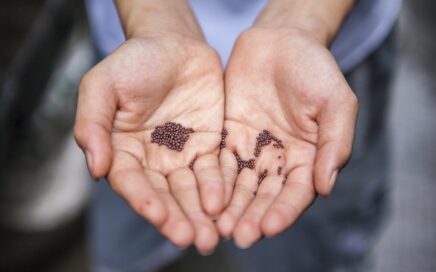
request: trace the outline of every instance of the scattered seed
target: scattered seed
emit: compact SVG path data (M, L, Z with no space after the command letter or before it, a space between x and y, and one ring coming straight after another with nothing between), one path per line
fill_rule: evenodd
M274 142L273 147L277 148L278 149L283 149L284 147L283 142L271 134L271 132L267 130L264 130L257 136L256 141L256 145L254 153L255 157L257 157L260 155L262 147L269 145L272 142Z
M280 175L281 175L282 171L282 167L280 165L277 170L277 174Z
M266 168L258 177L258 184L260 185L263 180L265 179L268 173L268 171Z
M194 170L193 166L194 168L194 164L196 160L196 158L194 158L190 163L188 167L189 167L189 169L193 171Z
M228 134L228 132L226 128L223 128L221 135L221 139L220 148L221 149L225 148L226 146L225 140Z
M174 150L181 152L183 149L185 144L189 138L189 134L194 133L194 130L191 128L184 128L181 124L173 122L168 122L161 126L156 126L154 130L151 135L151 142L160 145L166 145L169 149Z
M232 154L234 154L237 160L238 168L238 175L242 170L244 168L254 169L255 163L255 159L243 160L242 160L239 155L236 151Z
M285 174L284 180L283 178L282 184L285 185L288 177L288 173L286 176Z

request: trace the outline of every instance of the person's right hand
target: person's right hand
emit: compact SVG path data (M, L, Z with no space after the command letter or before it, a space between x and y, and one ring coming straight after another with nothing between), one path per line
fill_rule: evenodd
M212 251L218 242L218 233L210 217L218 215L223 207L223 184L218 164L218 156L223 120L224 97L222 68L218 55L200 39L173 33L160 33L143 37L130 39L85 75L80 85L76 122L74 131L77 142L86 154L88 167L95 180L106 176L114 191L124 198L134 211L155 225L160 232L177 246L184 247L194 243L199 251L205 253ZM181 153L151 142L151 134L155 127L167 122L175 122L194 129ZM195 160L192 170L187 166Z

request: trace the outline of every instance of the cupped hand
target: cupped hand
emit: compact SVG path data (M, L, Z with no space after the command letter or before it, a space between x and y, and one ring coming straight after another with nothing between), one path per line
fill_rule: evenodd
M175 34L160 33L145 37L129 39L124 44L85 75L80 85L76 122L74 131L77 142L85 152L90 173L96 179L106 176L111 187L126 200L133 210L156 226L159 231L177 246L184 247L194 243L200 252L210 252L218 242L218 233L210 217L218 215L223 207L224 189L218 159L219 146L223 124L224 106L223 75L220 61L215 51L201 41ZM164 145L152 143L151 135L157 126L161 126L171 121L193 130L182 151L173 150Z
M233 236L237 245L244 248L250 246L264 235L273 237L291 226L308 206L313 202L318 194L326 196L331 192L338 172L350 156L357 112L357 101L330 52L308 33L294 29L280 29L254 28L243 33L238 40L233 51L226 71L225 86L226 92L225 127L228 134L225 139L225 146L220 155L221 166L225 184L225 202L227 206L217 223L221 235L225 237Z

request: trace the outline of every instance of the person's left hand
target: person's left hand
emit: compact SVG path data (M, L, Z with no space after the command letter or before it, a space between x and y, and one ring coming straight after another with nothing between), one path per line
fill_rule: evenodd
M328 195L332 189L338 172L350 156L357 112L357 100L327 48L309 34L299 30L259 29L254 28L242 34L235 45L226 71L225 86L226 91L225 128L229 131L225 140L226 146L221 152L220 157L221 168L226 186L225 202L229 204L217 223L221 235L228 238L233 235L237 245L243 248L250 246L264 235L273 236L288 228L315 199L317 194ZM260 145L256 155L256 138L262 133L265 146ZM240 157L240 171L239 175L236 154ZM250 167L249 159L254 161Z

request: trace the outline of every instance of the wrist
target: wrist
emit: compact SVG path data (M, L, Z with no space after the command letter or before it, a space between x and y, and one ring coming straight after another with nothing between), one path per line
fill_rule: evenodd
M117 0L118 11L123 27L127 39L139 37L146 37L158 33L175 33L193 38L199 40L204 40L203 34L194 15L191 10L189 5L186 0L173 0L159 1L137 0Z
M253 27L281 29L288 29L292 31L303 33L313 37L323 45L327 47L335 37L344 19L353 5L354 0L326 0L322 1L314 0L270 0L255 22Z

